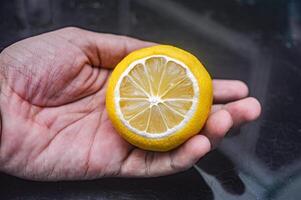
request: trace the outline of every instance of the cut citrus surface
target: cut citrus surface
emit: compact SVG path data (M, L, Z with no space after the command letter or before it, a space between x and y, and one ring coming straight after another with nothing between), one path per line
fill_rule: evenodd
M109 116L116 130L130 143L143 149L158 151L166 151L175 148L191 137L199 132L203 126L209 113L212 102L212 85L210 76L206 70L196 57L185 51L171 46L159 45L138 50L133 52L126 57L117 65L110 78L108 86L106 101L106 105Z

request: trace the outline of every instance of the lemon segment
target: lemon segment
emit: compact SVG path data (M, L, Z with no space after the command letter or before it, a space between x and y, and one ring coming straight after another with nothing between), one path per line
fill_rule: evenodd
M116 130L129 142L143 149L159 151L166 151L176 147L186 140L199 132L206 120L212 103L212 85L210 76L200 62L193 56L187 52L171 46L160 45L139 50L132 53L122 60L117 66L110 77L106 100L106 105L109 116Z
M155 55L137 60L128 67L121 75L120 79L115 89L115 101L116 109L122 122L131 130L137 134L149 138L156 138L165 137L175 132L192 116L195 111L195 105L198 99L199 93L199 88L196 80L189 69L185 64L170 57L162 55ZM185 115L181 114L173 104L168 102L169 99L175 102L190 101L190 106L183 107L181 108L182 112L185 112ZM127 118L131 114L135 115L131 118ZM124 104L125 100L132 103Z

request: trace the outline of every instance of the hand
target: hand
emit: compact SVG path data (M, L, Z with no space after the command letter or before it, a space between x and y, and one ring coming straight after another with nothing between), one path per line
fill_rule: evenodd
M219 104L214 105L210 116L204 128L200 134L193 137L180 147L172 151L164 153L156 153L142 150L134 147L121 138L112 126L105 108L105 100L106 84L112 68L125 56L133 50L154 44L126 37L107 34L101 34L75 28L66 28L20 41L5 49L0 55L0 79L1 83L0 106L2 122L0 153L0 167L1 171L23 178L38 180L55 180L92 179L106 176L133 177L145 177L166 175L178 172L189 168L216 145L232 126L236 126L256 119L260 112L260 106L257 100L253 98L245 98L248 93L248 89L244 83L237 81L214 80L214 101Z

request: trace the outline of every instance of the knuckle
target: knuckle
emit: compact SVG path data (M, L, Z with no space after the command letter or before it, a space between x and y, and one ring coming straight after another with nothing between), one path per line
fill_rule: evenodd
M169 164L171 171L176 172L184 171L185 170L189 168L191 166L189 165L185 162L178 162L175 158L174 154L172 153L170 153L170 162Z

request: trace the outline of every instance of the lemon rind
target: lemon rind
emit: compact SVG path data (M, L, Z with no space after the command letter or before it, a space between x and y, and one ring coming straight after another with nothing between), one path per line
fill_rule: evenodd
M201 62L192 54L179 48L168 45L158 45L156 46L148 47L134 51L128 55L116 66L109 79L107 88L106 101L106 108L108 116L117 132L126 140L130 143L142 149L148 150L165 152L175 148L182 144L188 139L199 133L205 123L210 111L213 100L213 87L211 77ZM134 133L130 130L122 123L117 114L115 108L114 95L115 87L119 79L119 76L127 67L131 63L135 60L156 54L169 56L178 60L186 64L196 78L200 89L200 101L197 105L196 111L193 117L189 120L185 126L176 133L163 138L153 139L143 137Z

